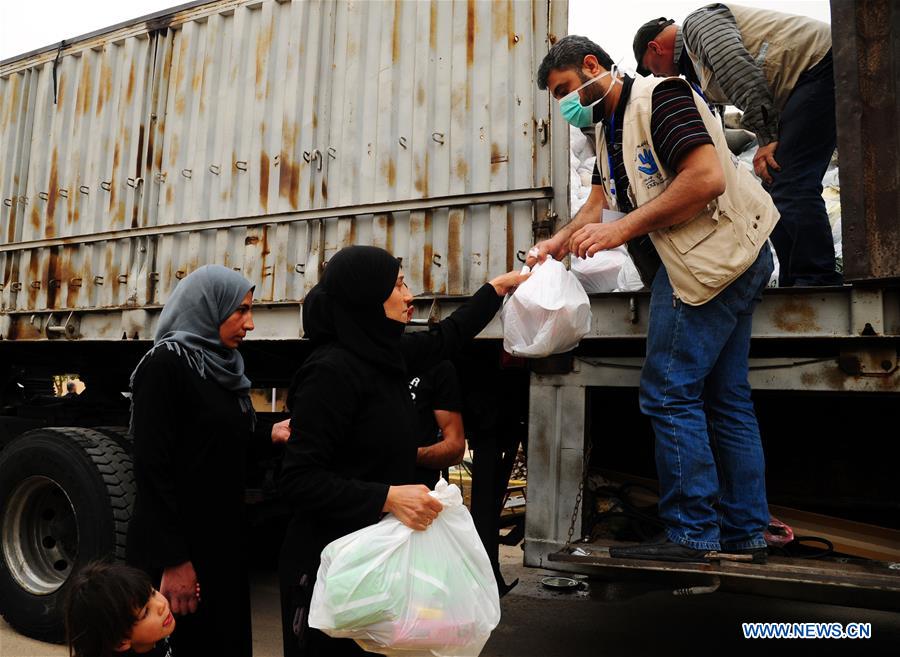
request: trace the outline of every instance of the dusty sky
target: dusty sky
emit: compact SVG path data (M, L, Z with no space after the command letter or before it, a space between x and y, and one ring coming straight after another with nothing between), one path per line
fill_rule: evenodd
M53 44L108 26L182 4L175 0L0 0L0 60ZM622 65L634 67L635 63L631 51L631 41L636 30L644 21L661 16L680 20L692 10L704 4L706 0L569 0L570 31L588 36L605 48L615 60L622 58ZM828 21L830 12L828 0L741 0L740 4L757 6L806 15Z

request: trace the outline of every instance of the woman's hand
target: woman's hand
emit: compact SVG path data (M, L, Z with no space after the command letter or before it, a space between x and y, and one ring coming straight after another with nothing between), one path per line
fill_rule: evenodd
M200 596L200 587L192 563L188 561L179 565L166 568L163 572L159 592L169 600L171 611L175 614L184 614L196 612Z
M277 423L272 426L271 437L273 444L277 444L286 443L290 437L291 433L290 418Z
M515 290L515 288L526 280L530 275L530 273L521 274L515 271L512 271L499 276L490 281L491 284L499 296L503 296Z
M401 486L390 486L383 510L392 514L405 525L415 530L422 531L428 527L441 511L443 507L440 501L429 495L429 489L423 485L405 485Z

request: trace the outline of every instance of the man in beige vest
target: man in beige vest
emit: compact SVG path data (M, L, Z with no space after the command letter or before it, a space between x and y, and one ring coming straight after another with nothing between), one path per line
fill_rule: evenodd
M683 76L700 88L708 102L734 105L743 111L742 126L756 134L759 144L753 163L782 217L771 237L780 263L779 282L781 286L841 285L843 277L836 271L833 240L820 185L836 145L835 106L830 27L825 23L805 17L729 4L712 4L690 13L680 27L666 17L649 21L638 30L633 45L639 73L661 76Z
M706 561L721 551L741 553L760 563L767 559L763 534L769 519L765 490L763 452L747 379L752 315L774 267L767 239L779 217L773 203L748 170L737 165L726 144L721 126L700 97L681 79L632 78L618 74L608 54L595 43L581 36L566 36L550 50L538 70L538 85L560 101L560 112L571 125L581 128L597 123L597 165L590 197L576 216L549 239L531 249L528 264L576 252L581 258L628 243L630 248L640 247L640 240L648 235L663 264L656 269L638 266L643 279L652 290L646 353L640 384L641 409L651 420L656 438L656 459L660 485L659 513L667 529L654 543L610 550L612 557L680 561Z

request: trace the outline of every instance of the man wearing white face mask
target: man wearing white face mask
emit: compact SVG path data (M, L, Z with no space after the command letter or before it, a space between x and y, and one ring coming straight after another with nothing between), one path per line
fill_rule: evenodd
M651 281L641 275L652 290L646 356L641 376L640 401L642 412L650 418L656 438L656 461L660 485L659 513L666 526L666 533L650 544L610 549L611 557L673 561L705 561L722 551L748 555L756 563L766 561L764 533L769 518L765 490L763 453L748 381L748 359L753 311L774 267L766 241L779 217L770 197L748 171L737 165L727 146L721 125L686 81L679 79L632 78L615 74L610 57L600 47L584 37L567 36L548 52L538 71L538 86L551 92L566 120L581 128L590 118L601 125L595 140L598 166L589 198L578 214L552 237L535 245L529 265L551 254L558 259L571 252L583 257L649 236L662 262Z

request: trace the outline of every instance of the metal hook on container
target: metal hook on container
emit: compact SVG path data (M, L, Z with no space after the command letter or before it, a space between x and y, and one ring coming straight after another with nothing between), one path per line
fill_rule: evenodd
M239 171L247 172L248 168L248 163L245 161L235 161L234 167Z
M401 136L399 139L399 143L402 148L406 149L408 148L407 143L406 137Z
M438 132L433 132L432 135L432 139L437 143L442 145L445 143L444 139L446 134Z

